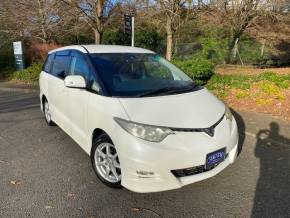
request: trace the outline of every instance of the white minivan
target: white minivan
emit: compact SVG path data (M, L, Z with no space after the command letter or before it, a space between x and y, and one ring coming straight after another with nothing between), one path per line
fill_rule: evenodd
M134 47L102 45L67 46L50 51L39 78L41 107L49 126L56 124L75 140L78 145L90 156L93 168L99 179L108 186L115 187L123 187L136 192L154 192L175 189L214 176L236 160L238 141L238 131L236 122L229 109L219 100L205 88L198 85L179 69L159 55L149 50Z

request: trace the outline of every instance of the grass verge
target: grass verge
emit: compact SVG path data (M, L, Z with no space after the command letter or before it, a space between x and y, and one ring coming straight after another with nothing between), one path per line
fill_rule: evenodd
M290 74L278 74L271 72L267 72L257 75L225 75L215 74L207 83L206 87L214 93L221 99L234 108L241 110L249 111L253 111L263 113L268 113L285 119L290 120Z

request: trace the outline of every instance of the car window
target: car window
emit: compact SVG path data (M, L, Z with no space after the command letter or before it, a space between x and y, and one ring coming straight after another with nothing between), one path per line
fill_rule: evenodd
M88 89L97 93L99 93L101 92L101 88L99 84L95 74L90 71L90 68L84 56L78 52L74 51L72 51L71 56L71 63L68 75L79 75L84 77L86 81Z
M43 71L48 72L46 73L50 73L52 62L54 58L54 54L49 54L46 59L45 63L43 67Z
M105 84L112 96L127 97L134 97L147 94L145 93L157 93L156 96L170 91L170 93L176 93L192 91L195 86L194 82L184 73L179 69L159 55L155 54L145 53L96 53L94 54L90 54L102 80Z
M88 88L95 92L100 93L101 89L101 88L96 78L93 74L90 74L88 82Z
M145 68L148 75L149 76L154 78L158 78L171 79L173 78L172 74L170 70L160 63L158 62L146 61L145 59L144 64L145 65L144 68Z
M83 56L77 53L73 53L72 56L70 70L69 74L72 75L80 75L84 77L87 81L89 79L90 73L88 65L86 61Z
M67 74L70 63L70 56L68 55L60 55L57 53L53 62L52 73L54 75L62 79L64 79L66 74Z

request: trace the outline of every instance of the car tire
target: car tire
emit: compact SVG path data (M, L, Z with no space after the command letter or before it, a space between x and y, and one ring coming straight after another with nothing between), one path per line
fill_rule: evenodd
M44 112L46 122L48 126L55 126L55 123L52 121L51 117L51 113L49 109L49 105L47 100L44 100L43 105L43 114Z
M91 160L94 171L99 179L101 180L101 182L110 187L115 188L121 188L121 169L119 159L117 153L117 152L113 143L109 136L105 134L101 134L100 136L93 140L93 145L91 155Z

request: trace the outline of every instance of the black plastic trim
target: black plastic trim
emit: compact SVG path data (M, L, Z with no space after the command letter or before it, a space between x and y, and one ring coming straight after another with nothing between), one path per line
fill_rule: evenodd
M214 136L215 131L215 127L219 125L219 124L224 118L225 114L223 114L223 115L216 123L211 126L207 128L169 128L173 131L178 132L203 132L207 134L212 137Z
M202 165L188 168L173 170L171 170L171 172L174 176L178 178L183 177L195 175L210 171L211 170L215 168L220 164L224 162L228 157L228 152L225 157L224 161L223 161L208 168L207 169L205 165Z

